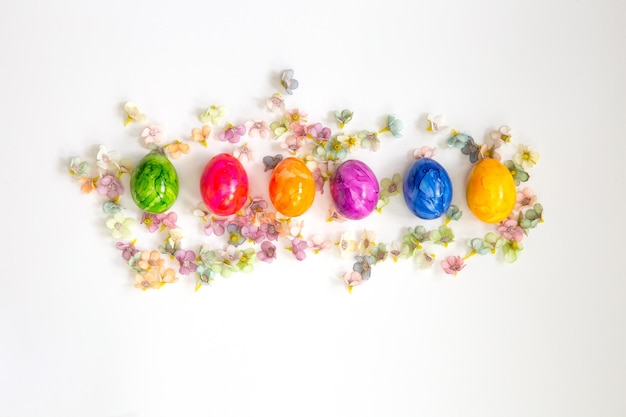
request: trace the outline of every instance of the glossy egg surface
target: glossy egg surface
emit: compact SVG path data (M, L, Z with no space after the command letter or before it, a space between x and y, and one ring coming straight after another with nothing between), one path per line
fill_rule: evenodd
M516 190L513 178L506 166L499 161L491 158L487 158L477 162L469 175L467 184L466 193L467 203L469 208L479 220L489 223L497 223L508 217L515 207L516 199Z
M379 196L379 186L377 178L370 168L363 162L356 160L349 160L342 163L336 170L329 182L331 197L338 212L343 216L349 219L358 220L366 217L373 211L377 204Z
M151 152L143 158L132 172L130 182L131 195L134 201L140 209L148 213L155 214L161 213L167 210L173 205L177 198L179 190L179 182L177 173L173 165L166 156L158 152Z
M207 163L203 171L200 181L200 190L203 201L210 211L219 216L227 216L235 213L243 207L248 198L249 186L249 182L247 174L244 168L238 159L227 153L223 153L215 156Z
M452 184L449 176L446 170L437 162L429 158L420 158L410 167L404 179L403 186L403 191L406 204L412 213L421 218L429 220L438 218L446 212L450 205L453 193Z
M314 200L316 190L314 180L312 174L303 161L294 157L290 157L282 160L274 169L270 178L269 185L269 193L270 199L277 211L286 216L291 217L295 217L304 214L311 206Z

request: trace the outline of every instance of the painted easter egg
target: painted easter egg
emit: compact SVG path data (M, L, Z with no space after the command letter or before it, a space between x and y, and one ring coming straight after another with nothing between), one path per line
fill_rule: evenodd
M516 190L514 181L510 172L504 164L492 158L487 158L477 162L469 175L466 190L466 197L469 208L479 220L489 223L497 223L508 217L513 210L516 202Z
M435 219L443 215L449 207L452 199L453 192L451 180L446 170L437 162L429 158L420 158L410 167L405 177L403 184L403 191L406 204L412 213L423 219Z
M130 182L131 195L134 201L140 209L148 213L155 214L161 213L167 210L173 205L177 198L179 190L179 182L177 173L173 165L167 157L157 151L153 151L144 157L132 172Z
M336 170L329 182L330 186L330 193L336 209L343 216L349 219L358 220L366 217L373 211L377 204L379 196L379 187L377 178L370 168L363 162L356 160L350 160L342 163Z
M301 215L307 211L311 206L314 200L316 190L314 180L312 174L303 161L294 157L290 157L282 160L273 170L269 183L269 193L270 199L277 211L286 216L293 217Z
M243 207L246 202L248 197L249 183L247 174L240 161L230 154L224 153L214 156L206 165L200 178L200 190L202 198L207 207L216 215L227 216L235 213Z

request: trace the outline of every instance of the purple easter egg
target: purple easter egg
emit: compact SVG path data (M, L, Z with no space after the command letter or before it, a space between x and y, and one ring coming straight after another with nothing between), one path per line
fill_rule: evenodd
M379 196L379 186L377 178L370 168L363 162L356 160L349 160L342 163L336 170L330 180L330 193L336 209L341 215L349 219L356 220L365 218L373 211L377 204Z

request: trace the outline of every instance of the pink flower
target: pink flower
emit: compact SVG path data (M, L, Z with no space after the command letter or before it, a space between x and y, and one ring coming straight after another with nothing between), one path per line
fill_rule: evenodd
M235 126L229 123L226 129L223 130L219 135L220 140L227 141L231 143L235 143L239 142L240 138L246 133L246 129L245 125L241 125Z
M242 236L251 240L257 243L262 242L265 238L265 234L261 228L255 225L251 224L245 224L241 229L241 234Z
M225 224L226 220L219 220L214 218L208 219L208 224L204 228L204 233L208 236L214 234L217 236L222 236L225 232L226 229Z
M113 200L120 196L124 191L123 187L116 177L110 175L106 175L98 180L97 191L100 195L105 195L111 200Z
M161 215L162 223L165 226L171 229L175 229L179 226L176 225L177 218L177 214L174 212L169 212L171 213L163 214Z
M323 250L327 249L333 246L332 242L329 240L324 240L319 234L315 234L307 241L308 247L310 247L316 254Z
M309 248L307 242L297 237L293 239L292 244L292 249L293 253L297 260L301 261L305 259L306 257L305 249Z
M141 137L146 145L153 143L161 143L163 139L163 131L161 127L154 125L150 125L144 129L141 135Z
M444 260L442 261L441 265L444 271L448 274L456 275L459 272L465 267L464 259L459 256L449 256Z
M346 272L342 277L342 278L349 288L363 284L364 280L360 272L354 271L350 271L352 272Z
M304 124L296 122L293 122L289 127L289 129L295 136L303 138L307 136L307 128Z
M196 271L197 267L194 261L195 261L196 256L194 252L190 250L188 251L182 249L175 252L175 257L178 261L180 265L179 272L184 275L188 275L191 273Z
M255 121L251 120L247 122L246 121L245 125L248 130L248 136L251 138L260 138L267 139L271 137L272 132L267 122L263 121Z
M258 259L264 262L271 263L276 257L276 246L268 241L264 241L261 245L261 250L257 254Z
M329 139L331 135L331 129L327 127L323 127L321 123L315 123L315 124L308 126L306 130L308 135L314 139L320 141L325 141Z
M436 155L437 151L436 148L434 148L427 146L423 146L420 148L415 150L413 154L413 155L415 159L428 158L432 158Z
M528 207L532 207L536 203L537 199L536 195L533 192L529 187L525 187L522 191L517 191L517 199L515 207L515 210L519 210Z
M286 116L288 120L290 125L293 123L306 123L307 121L308 114L298 110L299 109L292 109L287 111L287 115Z
M325 180L323 176L322 175L321 170L318 166L312 173L315 184L316 190L322 194L324 193L324 186Z
M248 143L244 143L244 144L233 151L233 156L242 162L245 158L248 162L253 160L254 156L253 150L249 147Z
M281 112L285 110L285 106L284 101L280 93L276 93L271 97L267 99L266 100L266 104L269 111L276 113Z
M150 233L157 231L162 222L162 215L158 214L152 214L144 212L142 215L141 221L147 228Z
M134 245L133 242L126 244L122 242L117 242L116 244L116 248L122 251L122 256L124 260L129 261L135 254L139 252Z
M272 241L276 241L280 235L280 231L278 227L273 223L262 223L260 227L260 228L263 232L268 240Z
M280 147L290 152L295 155L302 147L305 144L304 137L294 136L296 135L290 135L284 142L280 143Z
M499 224L498 231L505 239L509 240L513 240L517 242L522 241L524 234L523 229L519 226L517 220L510 217Z

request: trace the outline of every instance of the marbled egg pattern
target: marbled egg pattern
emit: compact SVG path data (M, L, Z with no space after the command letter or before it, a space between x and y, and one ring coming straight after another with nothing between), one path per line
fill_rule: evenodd
M366 217L373 211L377 204L379 196L379 186L377 178L369 167L363 162L356 160L350 160L342 163L336 170L329 182L330 186L330 192L336 209L343 216L349 219L358 220Z
M167 210L173 205L177 198L179 190L179 182L177 173L174 167L167 157L158 152L151 152L142 159L133 171L131 175L130 184L131 195L134 201L140 209L148 213L156 214L161 213Z

